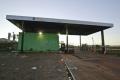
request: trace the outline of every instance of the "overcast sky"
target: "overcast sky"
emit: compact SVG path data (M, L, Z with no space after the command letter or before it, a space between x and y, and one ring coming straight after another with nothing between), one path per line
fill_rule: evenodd
M110 29L105 30L105 43L108 45L120 45L120 0L0 0L0 38L4 38L3 37L7 38L7 33L9 32L13 32L17 33L21 31L15 26L13 24L6 20L6 15L15 15L28 16L41 17L52 18L65 19L78 20L89 21L102 22L106 22L113 23L114 25L114 27ZM92 36L94 39L95 44L101 44L101 37L100 32L87 36L82 36L82 43L92 44ZM69 43L74 44L79 44L79 36L74 36L76 37L70 36L69 39L70 40ZM65 40L65 37L61 36L60 35L60 40L63 41Z

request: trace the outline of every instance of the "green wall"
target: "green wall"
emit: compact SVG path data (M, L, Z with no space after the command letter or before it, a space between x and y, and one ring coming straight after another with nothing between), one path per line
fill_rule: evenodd
M59 38L57 34L44 33L40 35L41 34L35 33L31 33L25 32L24 35L24 41L23 50L26 51L58 51L59 49ZM22 33L20 33L19 36L18 46L18 50L21 50L21 39L22 35L21 37Z

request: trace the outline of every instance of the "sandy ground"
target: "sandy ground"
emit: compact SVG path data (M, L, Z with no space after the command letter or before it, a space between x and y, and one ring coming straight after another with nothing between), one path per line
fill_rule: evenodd
M77 80L120 80L120 57L108 56L103 55L89 54L88 53L82 54L78 53L80 54L73 54L75 55L67 54L62 54L62 56L63 58L70 68L76 79Z
M67 76L65 66L63 62L61 62L61 56L58 54L48 53L50 54L46 53L38 53L40 54L35 53L31 54L27 53L29 54L18 54L18 55L10 53L0 53L0 80L67 80Z

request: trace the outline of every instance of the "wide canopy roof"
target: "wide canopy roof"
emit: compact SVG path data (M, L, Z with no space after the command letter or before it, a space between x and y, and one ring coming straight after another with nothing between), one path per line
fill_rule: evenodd
M19 28L25 31L26 32L39 32L39 31L51 33L57 33L66 34L66 27L68 30L68 34L73 35L88 35L99 31L104 30L108 28L113 27L113 24L109 23L94 22L84 21L73 20L59 19L47 18L35 17L19 16L11 15L7 15L6 18L8 20L14 24Z

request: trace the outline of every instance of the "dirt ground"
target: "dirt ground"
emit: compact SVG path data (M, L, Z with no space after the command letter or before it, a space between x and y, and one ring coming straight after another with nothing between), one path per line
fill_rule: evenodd
M81 52L83 53L73 54L75 55L67 54L62 55L63 58L70 68L74 75L76 79L77 80L120 80L120 57L110 56L105 55L93 54L89 54L85 52ZM86 54L83 54L84 53Z
M80 52L82 53L72 54L64 54L46 53L28 53L24 54L8 53L0 53L0 80L68 80L68 78L64 62L66 63L72 72L76 80L120 80L120 57L111 56L95 54L90 54L87 52Z
M61 60L61 56L59 54L47 53L38 53L28 54L30 53L25 54L21 54L5 53L0 53L0 80L67 80L67 78L65 66Z

